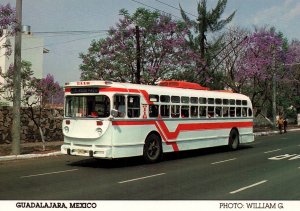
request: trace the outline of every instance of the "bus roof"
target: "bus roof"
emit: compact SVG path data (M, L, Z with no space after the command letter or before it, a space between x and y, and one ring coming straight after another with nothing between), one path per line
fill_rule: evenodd
M234 93L228 90L209 90L208 88L200 86L199 88L193 88L189 87L185 88L181 87L169 86L165 85L161 86L157 85L149 85L137 84L117 82L107 81L79 81L75 82L70 82L65 84L65 88L72 88L89 87L110 88L108 87L114 88L118 88L127 89L129 93L131 89L132 90L146 90L148 94L165 95L176 96L174 95L196 97L202 96L200 97L215 98L222 98L235 99L250 100L247 96L238 93ZM193 83L185 82L191 84Z

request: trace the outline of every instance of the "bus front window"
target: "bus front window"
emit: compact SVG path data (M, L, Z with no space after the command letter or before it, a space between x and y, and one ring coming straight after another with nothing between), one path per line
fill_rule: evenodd
M104 118L109 117L110 113L110 98L104 95L99 95L97 96L67 96L66 98L65 115L67 117L82 117L99 118L97 117Z

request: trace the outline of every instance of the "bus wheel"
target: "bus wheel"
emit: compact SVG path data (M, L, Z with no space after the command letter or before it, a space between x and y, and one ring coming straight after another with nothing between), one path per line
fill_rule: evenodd
M237 130L236 129L232 129L229 135L229 143L228 145L230 150L236 150L239 146L239 134Z
M159 136L155 134L149 134L145 141L143 152L143 156L145 160L147 163L151 163L158 162L162 157L162 147L161 140Z

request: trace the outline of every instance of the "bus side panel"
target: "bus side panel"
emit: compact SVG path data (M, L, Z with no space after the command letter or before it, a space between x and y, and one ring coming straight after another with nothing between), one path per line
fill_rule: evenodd
M253 128L240 128L239 130L240 138L240 142L241 144L253 142L254 140Z
M218 128L212 129L203 129L199 128L199 129L182 130L178 132L178 136L174 135L178 129L178 122L172 121L165 122L168 131L165 130L164 133L165 137L173 137L167 140L168 143L163 142L163 146L164 152L171 152L175 150L171 147L172 143L177 145L179 151L186 150L204 148L228 145L229 136L231 129L236 127L238 129L240 136L240 143L246 143L254 141L253 135L253 131L252 127L243 128L239 128L238 125L223 129ZM181 121L180 125L189 124L195 124L199 123L202 124L206 122L192 121ZM210 123L209 121L205 123Z
M134 156L141 156L143 153L143 149L145 140L150 131L154 129L155 128L151 125L143 125L145 126L137 125L132 125L128 124L130 125L115 125L112 127L113 133L112 143L113 149L113 158L129 157Z

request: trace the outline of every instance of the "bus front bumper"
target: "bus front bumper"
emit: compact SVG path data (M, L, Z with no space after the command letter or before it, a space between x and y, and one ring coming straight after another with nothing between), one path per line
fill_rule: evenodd
M71 144L65 143L61 146L61 150L62 154L77 156L93 157L97 158L112 159L112 148L107 146L103 146L87 145L88 146L81 145L79 146Z

